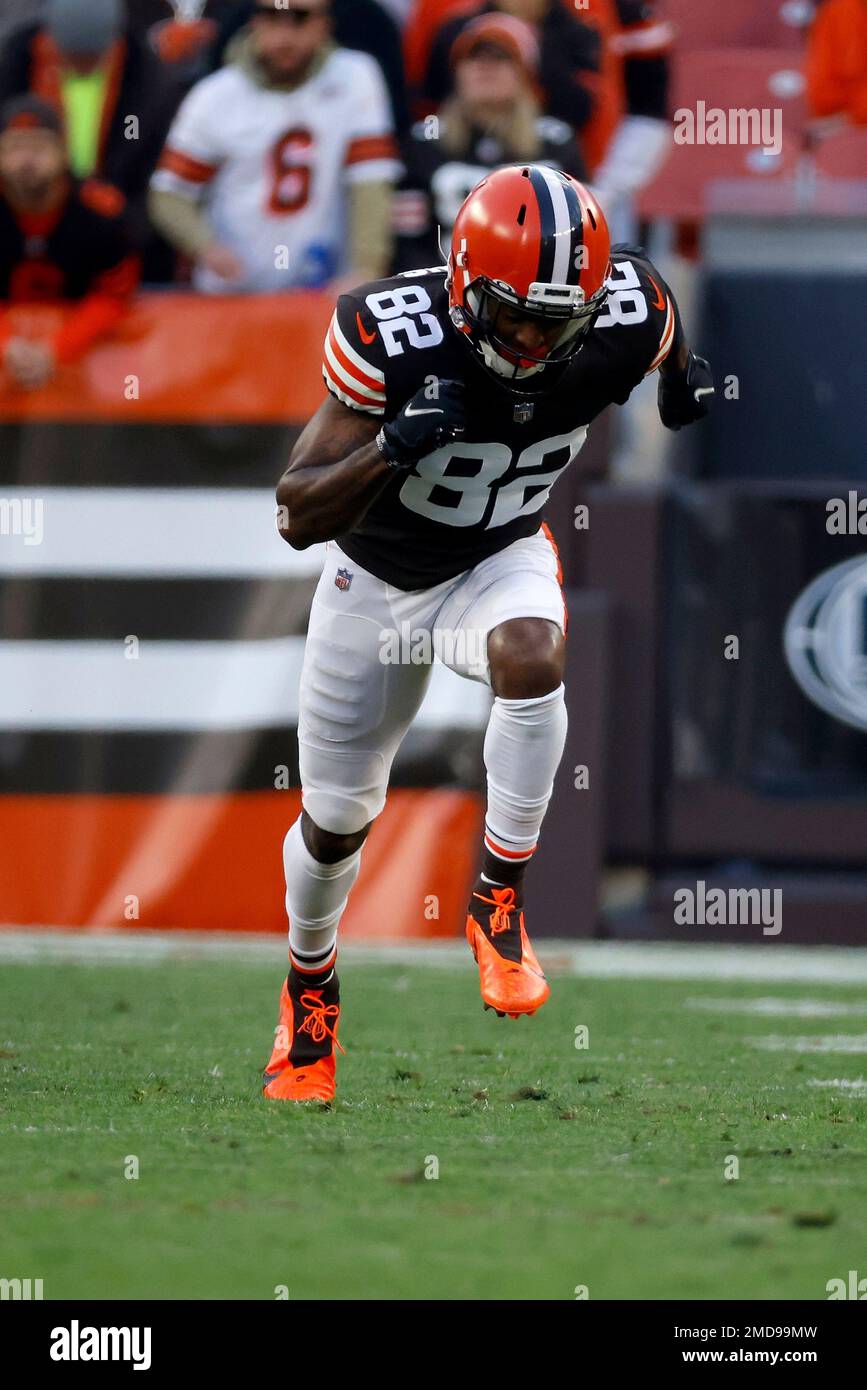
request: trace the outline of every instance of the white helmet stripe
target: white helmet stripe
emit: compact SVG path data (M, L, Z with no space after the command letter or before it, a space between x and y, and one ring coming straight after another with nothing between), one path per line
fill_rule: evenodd
M572 239L572 226L566 194L562 181L552 169L538 163L535 167L544 179L550 193L555 225L555 247L552 283L565 284L569 282L570 258Z

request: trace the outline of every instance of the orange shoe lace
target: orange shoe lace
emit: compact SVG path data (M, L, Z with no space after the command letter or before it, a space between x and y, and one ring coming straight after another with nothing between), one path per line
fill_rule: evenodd
M491 916L489 923L490 934L494 936L510 928L509 915L515 908L516 896L514 887L493 888L493 896L489 898L483 896L476 891L474 895L479 901L492 905L495 909Z
M345 1050L339 1042L334 1031L328 1024L327 1019L339 1017L339 1008L338 1004L324 1005L321 996L321 991L307 991L300 996L300 1004L307 1011L307 1015L298 1032L308 1032L314 1042L321 1042L329 1035L337 1048L345 1055Z

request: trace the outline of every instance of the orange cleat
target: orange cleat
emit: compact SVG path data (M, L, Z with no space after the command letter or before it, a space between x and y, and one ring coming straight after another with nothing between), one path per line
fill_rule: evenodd
M485 1008L493 1008L501 1018L507 1014L513 1018L533 1014L549 998L550 990L525 931L524 914L513 887L497 887L481 882L475 887L470 901L466 926L467 938L479 967L481 993Z
M291 967L281 992L279 1017L273 1050L263 1078L263 1095L274 1100L330 1102L335 1096L335 1047L344 1052L337 1038L340 1011L338 978L333 969L324 985L315 985Z

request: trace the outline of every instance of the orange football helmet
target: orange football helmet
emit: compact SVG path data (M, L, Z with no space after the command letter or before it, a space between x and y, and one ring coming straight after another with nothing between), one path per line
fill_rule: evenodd
M451 320L487 368L502 383L523 392L518 382L572 358L578 351L609 294L605 282L610 273L610 237L605 217L590 190L565 173L542 164L511 165L492 172L473 189L459 210L452 233L448 282ZM535 351L514 348L497 325L516 315L539 324L539 345ZM546 389L550 377L537 384Z

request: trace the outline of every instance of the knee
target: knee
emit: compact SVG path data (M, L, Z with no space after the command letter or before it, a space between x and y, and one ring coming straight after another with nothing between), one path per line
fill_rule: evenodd
M511 619L492 630L488 638L488 658L494 694L505 699L526 699L539 698L557 689L562 684L565 662L565 640L562 632L554 622L539 618Z
M361 848L371 828L371 823L354 833L338 834L323 829L314 822L306 811L302 811L301 829L305 846L314 859L323 864L332 864L347 858Z

